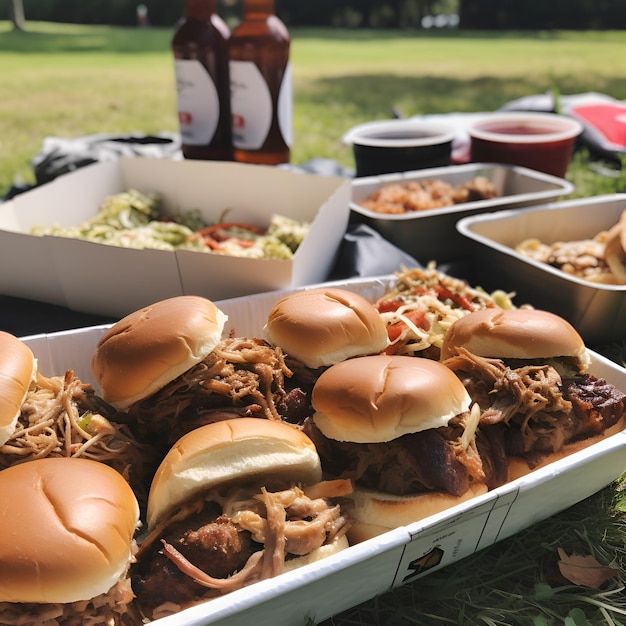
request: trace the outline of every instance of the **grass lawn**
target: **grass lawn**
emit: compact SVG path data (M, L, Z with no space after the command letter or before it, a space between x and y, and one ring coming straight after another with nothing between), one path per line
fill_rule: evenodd
M352 167L352 152L341 143L342 134L356 123L390 117L393 106L406 115L493 110L518 97L555 90L564 95L595 91L626 100L626 32L453 33L293 30L292 55L294 78L294 164L322 156ZM27 22L27 32L13 32L8 22L0 22L0 197L4 196L15 179L33 183L29 161L41 148L45 136L78 137L86 134L176 131L173 65L168 46L173 29L129 29ZM553 576L557 548L591 554L626 573L626 532L621 488L614 484L587 501L461 562L331 620L332 624L459 624L565 626L626 624L626 601L621 583L613 582L603 591L567 585ZM624 176L602 177L589 168L584 154L578 154L568 173L582 196L626 190Z
M343 133L356 123L390 117L393 106L406 115L467 111L493 110L518 97L554 90L564 94L596 91L626 99L626 66L621 62L626 32L555 33L430 33L414 31L388 32L329 30L293 30L292 51L294 82L294 164L316 157L328 157L352 167L352 152L340 142ZM9 22L0 22L0 60L3 70L0 86L0 197L4 195L16 177L33 182L29 159L40 150L45 136L74 137L95 133L151 133L177 130L172 59L168 50L172 29L140 29L27 22L27 32L12 32ZM595 182L585 180L584 188Z

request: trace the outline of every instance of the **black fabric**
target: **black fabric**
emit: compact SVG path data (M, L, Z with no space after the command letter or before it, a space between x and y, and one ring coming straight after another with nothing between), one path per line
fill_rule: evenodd
M403 267L420 267L420 265L413 257L386 240L376 231L364 224L350 225L345 234L341 244L335 266L330 275L328 280L337 280L358 277L366 277L379 276L399 271Z
M19 337L43 333L50 333L108 323L115 321L107 317L76 312L64 307L28 299L0 295L0 330L11 333Z
M180 156L180 140L177 134L160 133L156 135L129 135L97 134L71 139L56 137L47 137L40 152L31 159L37 186L49 182L58 176L74 171L79 168L96 162L112 160L122 157L138 156L156 158L171 158Z

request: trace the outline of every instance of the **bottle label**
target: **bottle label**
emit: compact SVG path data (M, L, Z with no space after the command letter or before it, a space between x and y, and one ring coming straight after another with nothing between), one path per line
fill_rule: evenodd
M292 80L291 75L291 63L288 61L284 74L279 92L278 105L278 120L281 133L285 143L288 147L292 147L293 141L292 111L293 109Z
M270 91L262 75L254 62L246 61L230 61L229 67L231 86L231 107L233 144L236 148L252 150L261 148L270 130L272 119L272 100Z
M214 135L218 125L220 110L219 99L216 87L210 75L204 66L198 60L188 59L175 59L175 69L179 126L182 144L193 145L206 145L210 143Z

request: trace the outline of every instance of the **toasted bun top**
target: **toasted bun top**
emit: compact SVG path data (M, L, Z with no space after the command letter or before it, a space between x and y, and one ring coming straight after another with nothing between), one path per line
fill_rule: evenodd
M106 592L125 575L132 556L132 542L139 518L139 508L132 490L120 474L108 466L96 461L63 457L41 459L13 466L0 472L0 498L3 504L0 519L0 561L4 572L0 589L0 602L66 603L89 599Z
M36 373L37 363L32 352L28 346L12 334L0 331L0 445L4 444L14 432L17 421L21 411L21 407Z
M379 353L387 347L389 341L385 323L373 304L360 295L347 290L335 288L317 288L293 293L276 302L270 311L264 330L265 339L310 368L328 366L351 357Z
M130 314L113 325L100 340L92 359L92 371L101 388L103 398L119 410L125 410L134 403L151 395L204 359L213 350L220 340L227 316L209 300L196 296L178 296L158 302Z
M313 442L302 431L288 424L260 418L236 418L213 423L191 431L181 438L166 455L154 476L149 495L147 513L148 526L151 531L166 515L189 499L206 493L213 489L237 485L251 484L262 486L269 480L291 485L299 484L306 485L320 482L322 475L320 460Z
M442 364L432 360L418 357L377 355L355 358L335 365L325 370L315 383L312 394L312 402L315 412L313 418L316 425L326 437L337 440L364 443L386 442L407 434L444 426L455 416L468 410L471 402L468 392L454 373Z
M478 356L496 358L538 359L560 357L573 357L578 361L580 370L585 371L591 360L582 338L571 324L561 317L546 311L531 309L517 309L505 310L494 308L489 308L470 313L456 320L450 327L445 335L441 350L441 361L457 354L457 348L461 347Z

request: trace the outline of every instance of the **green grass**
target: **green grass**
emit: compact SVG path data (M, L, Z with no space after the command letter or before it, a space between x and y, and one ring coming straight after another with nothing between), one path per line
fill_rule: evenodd
M93 133L110 132L124 134L133 132L152 133L162 130L175 130L175 100L172 63L167 52L168 35L165 31L131 30L46 24L28 24L28 31L23 33L9 31L5 22L5 33L0 34L0 62L3 68L3 79L0 88L0 118L2 122L0 137L0 195L6 192L15 176L29 183L33 181L29 160L39 151L45 136L75 137Z
M449 33L296 30L292 31L292 57L294 77L294 133L293 162L300 163L314 157L330 158L352 167L352 152L340 142L344 132L357 123L390 117L393 106L407 115L492 110L518 97L557 89L562 95L595 91L626 100L625 32ZM169 51L170 29L132 29L54 24L27 23L27 32L13 32L7 22L0 22L0 198L16 178L28 183L34 180L29 161L41 148L45 136L78 137L86 134L176 131L173 66ZM626 572L624 507L616 484L584 502L474 556L374 600L328 622L336 625L365 624L455 624L561 626L626 624L623 586L614 581L604 592L563 585L553 578L557 547L588 552ZM626 191L626 176L602 176L590 168L586 153L577 153L568 173L580 196ZM626 343L607 346L605 353L621 364L626 362Z
M407 115L496 109L514 98L556 89L563 94L596 91L626 99L626 67L622 62L626 32L456 33L323 30L293 30L292 53L294 80L294 143L292 159L296 164L321 155L352 167L352 152L340 142L345 131L359 122L390 117L393 106ZM26 32L13 32L8 22L0 22L0 63L3 69L0 85L0 196L4 195L16 177L28 183L33 181L29 160L41 149L44 136L74 137L101 132L118 133L176 131L174 80L169 44L173 30L121 28L28 22ZM616 182L592 179L586 182L590 189L597 183L611 190Z

